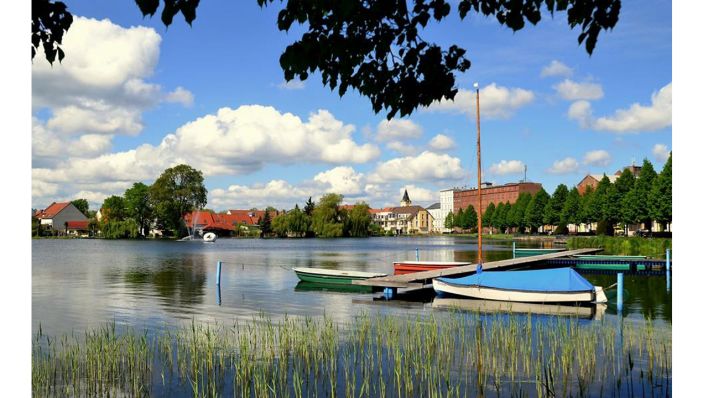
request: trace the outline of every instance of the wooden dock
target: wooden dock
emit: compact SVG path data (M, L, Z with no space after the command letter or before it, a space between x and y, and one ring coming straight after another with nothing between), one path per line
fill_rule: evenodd
M452 277L475 273L477 269L477 263L472 265L447 268L438 270L418 272L402 275L390 276L354 281L351 283L359 285L383 287L394 293L396 289L402 288L409 289L420 289L437 277ZM517 258L485 263L481 266L483 270L498 270L522 266L527 266L539 262L576 255L585 255L600 252L602 248L585 248L575 250L563 251L533 256Z

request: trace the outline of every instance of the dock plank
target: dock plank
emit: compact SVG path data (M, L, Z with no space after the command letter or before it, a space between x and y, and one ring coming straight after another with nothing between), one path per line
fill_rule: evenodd
M472 273L476 272L477 264L470 264L472 265L447 268L444 269L411 273L402 275L388 276L357 281L353 281L353 284L369 286L388 287L398 288L419 287L428 280L439 277L447 277ZM493 270L507 268L547 260L577 255L596 253L602 250L601 248L586 248L580 249L557 252L533 256L517 258L485 263L481 266L483 270Z

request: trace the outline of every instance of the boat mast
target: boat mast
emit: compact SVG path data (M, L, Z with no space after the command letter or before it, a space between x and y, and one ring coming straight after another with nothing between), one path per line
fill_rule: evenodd
M477 161L478 183L478 224L478 264L482 264L482 203L481 180L481 140L480 117L479 92L479 84L475 82L473 87L476 89L477 109Z

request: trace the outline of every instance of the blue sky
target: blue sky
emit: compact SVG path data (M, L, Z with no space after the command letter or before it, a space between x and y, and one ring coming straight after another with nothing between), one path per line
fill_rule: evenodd
M95 209L106 196L121 193L135 181L150 183L166 168L184 160L205 173L211 209L275 206L283 209L330 191L343 193L348 204L362 199L377 207L397 203L404 188L408 188L414 202L425 206L436 201L439 189L476 183L475 129L471 85L478 80L481 88L484 179L499 184L523 179L523 165L528 166L527 180L539 182L551 193L558 184L576 185L586 173L609 173L647 157L659 172L671 147L672 13L670 1L624 2L616 29L602 33L592 57L577 45L578 30L569 29L564 12L514 33L490 18L473 15L464 21L452 15L441 23L433 23L423 32L424 39L444 45L457 44L466 49L473 66L456 80L461 91L456 101L418 110L409 117L382 124L385 114L374 114L368 100L351 91L342 98L321 85L317 73L302 83L285 86L278 59L285 46L300 37L301 27L287 33L276 30L278 4L261 10L255 2L202 2L191 28L179 17L166 29L158 17L144 18L132 3L71 1L68 5L77 18L66 39L67 59L51 68L39 57L33 62L33 208L43 208L53 201L87 198Z

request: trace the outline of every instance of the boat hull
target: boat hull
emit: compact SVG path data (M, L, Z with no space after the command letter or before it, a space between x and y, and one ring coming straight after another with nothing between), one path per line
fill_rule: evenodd
M353 280L363 280L375 277L382 277L386 274L378 273L372 273L352 271L343 271L322 269L304 268L295 268L294 271L297 276L300 280L305 282L332 285L351 285Z
M602 289L597 287L590 291L574 292L534 291L512 290L495 288L476 285L468 286L452 284L435 279L433 281L433 287L436 292L471 298L486 300L514 302L537 303L568 303L591 302L606 302L607 300Z
M567 316L588 319L601 319L606 309L606 304L578 305L529 303L519 302L506 302L486 300L477 300L454 298L446 298L436 297L432 304L432 308L469 311L488 313L502 313L529 314L559 316Z
M407 262L394 262L393 266L394 270L394 275L403 275L418 272L438 270L460 266L469 265L472 263L464 262L432 262L412 261Z

